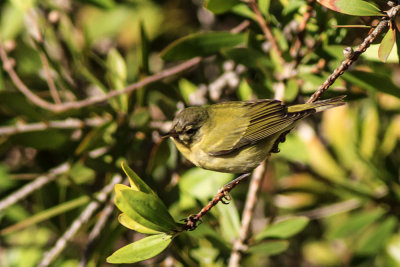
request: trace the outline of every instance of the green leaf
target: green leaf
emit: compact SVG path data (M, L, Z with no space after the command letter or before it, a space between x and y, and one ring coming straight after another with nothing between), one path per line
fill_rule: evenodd
M146 237L140 240L125 246L119 249L106 259L108 263L118 264L127 263L133 263L151 258L159 254L168 247L172 240L172 235L160 234Z
M371 72L355 71L345 72L342 76L343 79L358 86L362 89L369 91L376 92L380 92L395 96L395 97L400 98L400 89L392 82L391 77L381 74Z
M127 175L132 189L146 193L153 194L155 195L155 193L139 176L128 166L126 162L122 162L121 165L122 168L126 175Z
M378 54L378 55L382 62L386 62L392 50L395 43L396 37L396 32L393 28L393 30L389 29L387 33L385 35L379 47Z
M362 0L317 0L320 4L334 11L345 14L356 16L382 16L383 14L375 3Z
M306 227L309 221L310 220L306 217L295 217L277 223L267 227L266 229L261 232L255 237L256 241L259 241L266 238L288 238L296 234L302 230Z
M100 7L100 8L109 9L113 8L115 5L114 1L112 0L80 0L82 1L86 3L87 3Z
M197 86L188 80L183 78L179 80L179 87L180 93L186 104L190 104L190 95L191 95L197 91Z
M145 27L143 21L140 22L140 26L141 54L141 64L142 72L145 72L143 73L148 74L149 72L149 57L150 49L149 38L145 29Z
M83 196L78 198L61 203L50 208L39 212L30 217L19 222L15 224L2 229L1 228L0 235L5 235L16 231L33 225L50 219L61 214L64 214L69 211L76 208L87 204L91 199L87 196Z
M169 233L178 230L178 226L175 222L165 206L162 202L156 195L144 193L140 191L128 190L122 190L120 194L116 196L115 202L117 206L121 211L125 213L135 221L147 228L157 231Z
M370 61L374 61L381 62L381 60L378 55L380 44L373 44L360 56ZM394 48L388 56L386 63L399 63L399 47L400 41L396 41L395 45L394 43ZM400 34L396 34L396 39L400 39Z
M184 193L189 194L201 200L206 201L211 197L213 197L219 188L225 184L233 179L233 175L226 173L220 173L212 171L205 170L200 168L192 168L184 173L181 177L179 184L180 190Z
M397 224L397 219L392 216L388 218L383 222L382 222L373 229L366 237L361 239L357 249L356 250L356 254L367 255L371 255L377 253L383 246L388 238L392 235L395 228Z
M8 3L4 3L2 7L0 18L0 34L2 38L2 41L4 41L12 39L20 33L23 28L24 30L24 12L20 9L15 6Z
M218 0L206 0L204 3L204 7L216 14L219 14L224 13L228 11L234 6L240 3L240 1L238 0L222 0L224 1Z
M106 60L108 71L107 76L111 86L113 90L123 90L126 85L127 73L127 69L124 58L123 59L122 55L114 48L109 51L107 58L107 62ZM128 94L123 94L114 99L110 99L111 103L115 109L127 112L128 108Z
M235 239L239 236L240 226L240 220L238 211L235 205L217 205L216 208L218 211L220 224L222 235L225 239L225 240L230 241Z
M137 222L130 217L125 213L123 213L119 215L118 219L121 224L127 228L144 234L158 234L162 232L158 231L146 227Z
M285 240L281 240L277 241L271 241L263 242L263 243L251 246L249 248L247 251L249 253L260 253L264 256L275 255L280 253L286 250L289 246L289 242Z
M383 214L383 211L380 209L376 209L371 211L365 211L354 214L350 217L341 225L340 225L329 234L329 239L342 238L352 235L356 234L362 231L369 225L380 218Z
M44 149L51 150L58 149L68 142L70 138L68 134L60 130L52 129L47 130L38 132L27 132L21 133L14 135L10 138L14 144L28 147L32 147L41 150L46 150Z
M234 34L227 32L209 32L207 33L198 33L186 36L176 41L171 44L161 52L161 57L165 60L171 61L174 60L182 60L192 58L198 56L208 56L214 54L218 52L223 48L228 47L232 47L244 43L244 34Z

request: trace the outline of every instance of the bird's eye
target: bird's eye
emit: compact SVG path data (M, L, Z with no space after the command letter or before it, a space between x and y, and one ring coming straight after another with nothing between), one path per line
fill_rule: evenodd
M191 128L186 131L185 132L185 133L190 135L194 134L197 130L198 129Z

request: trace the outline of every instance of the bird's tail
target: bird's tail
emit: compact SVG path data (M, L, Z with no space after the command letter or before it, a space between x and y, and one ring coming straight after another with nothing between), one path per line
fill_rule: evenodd
M288 112L290 113L294 112L292 113L300 112L313 109L316 111L314 112L320 112L325 110L331 108L343 105L345 104L344 100L343 99L347 96L345 95L341 96L340 96L324 100L317 101L312 103L301 104L293 105L288 107Z

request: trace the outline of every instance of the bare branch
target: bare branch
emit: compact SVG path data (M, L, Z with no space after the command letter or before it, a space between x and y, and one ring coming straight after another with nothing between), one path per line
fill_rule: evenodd
M201 61L201 57L197 57L184 62L178 65L162 71L154 75L146 77L146 78L138 82L132 84L121 90L117 90L111 91L107 94L78 101L69 102L59 105L51 103L39 97L30 90L20 79L14 69L13 62L9 59L5 50L1 42L0 43L0 56L3 62L4 69L9 75L15 86L34 104L44 109L58 113L68 111L66 110L78 109L95 104L104 102L114 97L131 92L137 89L171 76L175 75L197 65Z
M0 136L16 134L17 133L27 132L40 131L52 128L55 129L75 129L82 128L86 126L92 127L96 127L104 124L110 120L99 118L91 118L83 120L72 118L65 119L67 120L32 123L27 124L19 123L13 126L0 127Z
M13 193L4 199L0 201L0 211L1 211L14 204L20 200L26 197L33 192L41 188L45 185L52 181L61 174L67 172L70 168L69 163L64 163L59 166L53 169L51 169L47 175L40 176L30 183L26 185L17 191Z
M275 38L266 21L260 11L256 0L249 0L248 3L251 8L255 14L257 22L262 30L266 38L269 42L271 45L273 51L277 56L282 64L286 62L285 61L282 56L282 52Z
M49 64L48 60L44 52L42 51L39 52L40 56L45 73L46 78L48 86L49 86L50 92L51 95L56 104L59 105L61 104L61 100L54 82Z
M60 253L66 248L67 242L71 240L82 226L84 224L90 219L94 212L98 209L100 205L106 201L109 195L112 191L115 184L122 182L122 177L119 175L115 175L111 182L102 189L94 201L90 202L86 208L76 220L72 224L68 230L59 238L54 246L48 251L44 255L42 261L37 265L41 267L49 266Z
M253 215L254 210L256 203L258 194L264 175L266 168L266 163L268 159L256 168L251 179L243 213L241 223L241 228L239 234L239 238L233 242L233 248L229 262L229 267L236 267L240 266L241 254L245 247L246 247L246 243L250 233L250 225Z
M114 200L111 199L107 204L104 209L100 212L100 216L95 225L90 233L86 247L83 255L80 261L79 266L82 267L86 266L88 260L93 247L95 244L95 242L99 236L106 225L107 220L108 220L111 215L113 210L114 210Z

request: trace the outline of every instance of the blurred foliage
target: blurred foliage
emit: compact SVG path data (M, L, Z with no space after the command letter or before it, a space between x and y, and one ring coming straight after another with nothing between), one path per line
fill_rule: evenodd
M46 176L56 167L68 162L70 168L22 200L0 212L0 266L36 266L99 191L110 182L115 174L123 174L120 165L124 160L160 198L144 196L134 201L155 201L170 225L170 213L176 222L200 210L214 195L220 186L233 179L234 175L206 171L194 167L181 156L171 142L161 137L168 129L176 111L185 106L206 104L229 100L244 100L275 97L277 83L284 83L283 98L288 103L303 103L343 60L342 49L346 46L356 46L368 35L369 28L334 27L338 25L375 25L379 17L348 16L340 13L358 14L341 6L350 1L336 0L335 13L314 2L310 11L305 0L258 0L260 11L270 27L282 52L281 59L266 40L251 8L241 1L182 1L100 0L26 1L9 0L0 2L0 39L20 78L33 93L50 102L56 101L50 90L49 73L62 103L100 96L125 87L179 63L174 61L200 56L206 57L194 68L113 98L107 102L57 113L39 107L21 93L2 67L0 76L0 202L40 176ZM324 98L346 94L349 104L310 118L290 133L270 160L252 221L249 247L242 259L243 266L400 266L399 205L400 201L400 86L397 50L393 44L398 32L393 26L324 94ZM171 243L160 255L136 265L223 266L228 263L234 239L238 237L247 184L243 183L233 190L231 205L217 205L195 231L182 233L171 241L160 234L148 237L160 243L147 249L156 254ZM54 266L76 266L86 254L87 266L107 266L106 258L118 249L137 240L143 240L143 235L121 226L117 220L119 211L114 210L91 249L87 251L89 235L103 213L102 209L96 212L55 260ZM388 9L386 3L380 2L371 9L372 15ZM303 32L297 31L307 12L312 12ZM229 32L247 19L250 24L239 32ZM122 214L121 223L132 228L134 223ZM80 124L71 124L71 118L80 120Z

